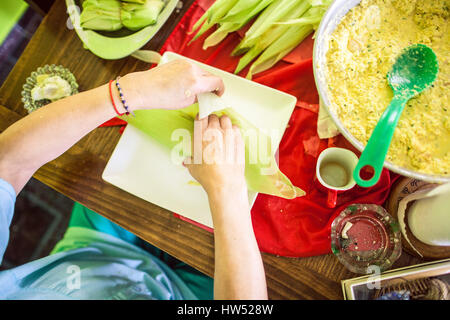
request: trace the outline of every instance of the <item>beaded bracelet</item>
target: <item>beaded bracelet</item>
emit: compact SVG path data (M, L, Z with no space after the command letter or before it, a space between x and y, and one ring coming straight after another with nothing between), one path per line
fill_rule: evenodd
M120 76L118 76L116 80L116 86L118 90L121 101L125 110L126 110L126 114L129 115L130 113L134 116L135 116L134 113L129 111L129 108L124 97L122 90L119 83Z
M116 112L118 116L122 116L126 113L120 113L117 108L116 103L115 105L112 89L111 83L112 85L113 80L110 80L109 83L109 88L110 98L115 111L116 111Z

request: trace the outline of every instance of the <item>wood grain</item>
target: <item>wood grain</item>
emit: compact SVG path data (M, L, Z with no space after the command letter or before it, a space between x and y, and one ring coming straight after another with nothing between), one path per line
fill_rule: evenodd
M36 11L43 16L45 16L45 15L50 9L55 0L25 0L30 6L32 8Z
M98 128L89 134L63 155L39 169L34 177L63 194L95 211L134 233L143 239L212 277L214 268L214 249L213 234L174 217L172 213L155 205L127 193L103 181L101 176L107 162L120 136L117 128ZM63 0L57 0L31 40L23 54L0 90L0 104L8 107L0 107L0 132L25 115L21 100L21 87L32 71L46 64L60 64L71 70L77 78L81 91L96 87L119 75L138 70L144 70L150 66L131 58L127 58L114 61L102 60L85 50L74 32L66 27L67 16ZM345 269L333 255L328 255L306 258L285 258L263 253L263 258L269 290L270 299L342 299L341 280L357 276ZM173 14L165 25L144 48L158 50L193 1L183 1L184 5L181 11ZM404 253L393 267L400 267L420 262L421 261Z

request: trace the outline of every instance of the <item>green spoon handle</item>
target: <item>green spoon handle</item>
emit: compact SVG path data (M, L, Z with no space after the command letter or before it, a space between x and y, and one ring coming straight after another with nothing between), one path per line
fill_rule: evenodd
M354 179L359 186L366 187L371 187L378 182L382 171L384 162L398 121L408 99L402 97L394 96L389 106L385 110L372 133L372 134L353 172ZM366 166L369 166L373 168L374 174L369 180L365 180L360 177L361 170Z

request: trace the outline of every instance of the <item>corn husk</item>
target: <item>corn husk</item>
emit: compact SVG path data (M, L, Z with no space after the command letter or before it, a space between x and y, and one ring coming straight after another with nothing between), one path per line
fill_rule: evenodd
M132 30L138 30L143 28L149 25L155 24L160 13L164 7L165 3L159 0L147 0L144 4L130 3L123 3L121 10L121 17L122 23L127 29Z
M289 25L276 25L278 26L273 26L267 30L249 50L245 54L240 60L237 67L235 71L236 74L246 67L249 63L275 41L289 29ZM311 7L308 1L304 1L287 13L284 19L294 19L300 17Z
M121 29L123 25L122 24L120 14L121 9L121 5L120 1L116 0L85 0L82 5L83 9L80 15L80 26L85 29L97 30L104 31L115 31Z
M294 186L291 182L279 169L273 156L265 159L259 159L250 158L250 153L251 141L247 138L246 132L257 132L259 141L263 141L265 143L259 143L258 148L264 145L267 149L267 154L272 155L270 140L271 139L232 109L230 108L215 113L220 116L224 114L229 116L234 124L238 125L241 129L242 134L245 139L246 161L245 175L248 188L254 191L289 199L304 195L304 191L299 188ZM193 138L194 120L198 112L198 103L181 110L161 110L157 109L149 110L139 110L135 112L136 117L124 116L121 118L145 133L160 144L166 147L169 153L179 144L179 140L172 140L172 134L175 130L180 129L188 130ZM191 156L192 150L188 149L183 155L185 158Z
M161 60L161 55L159 52L151 50L137 50L131 54L132 57L150 64L159 64Z
M239 30L257 16L239 44L232 52L232 56L244 55L240 60L234 73L238 73L256 58L246 77L251 79L252 75L268 69L285 56L317 28L332 0L226 0L217 0L194 25L192 32L199 30L191 42L215 25L218 27L203 43L203 49L216 45L222 41L229 33Z
M138 4L142 4L146 3L147 0L120 0L123 2L134 3Z
M305 25L309 24L313 25L314 30L317 29L323 16L326 12L327 9L332 2L332 0L309 0L312 6L306 13L305 15L299 18L287 20L288 21L277 22L274 24L291 25Z
M275 65L279 61L302 42L305 38L313 32L313 25L307 25L305 26L295 26L291 27L283 34L269 46L264 51L258 58L251 66L247 75L247 79L252 79L252 75L259 73L268 69Z
M191 34L198 30L206 21L211 19L212 15L212 11L213 12L218 8L227 2L229 0L216 0L210 7L200 18L194 25L189 33L190 34Z
M258 0L238 0L235 4L228 12L226 15L222 20L222 21L226 21L231 18L232 19L246 11L254 7L260 2L262 1Z
M243 39L237 47L233 50L232 55L238 55L242 54L247 51L252 47L259 41L259 37L265 32L272 27L272 24L279 21L287 14L292 10L298 6L303 2L308 0L275 0L260 14L256 20L248 30L245 35Z
M299 18L281 22L278 21L273 23L273 26L288 26L288 29L275 40L271 43L251 66L247 75L247 79L251 79L253 75L269 69L273 66L296 47L310 34L317 28L328 7L332 1L330 0L308 0L312 6Z
M196 34L190 42L194 41L220 21L236 3L239 0L218 0L207 10L203 16L199 21L202 21L203 23L200 28ZM198 21L193 28L193 32L200 26Z
M229 33L239 30L254 18L258 14L268 6L268 5L275 0L239 0L226 16L221 19L220 22L219 28L207 38L205 40L203 46L204 51L209 47L216 45L222 41Z

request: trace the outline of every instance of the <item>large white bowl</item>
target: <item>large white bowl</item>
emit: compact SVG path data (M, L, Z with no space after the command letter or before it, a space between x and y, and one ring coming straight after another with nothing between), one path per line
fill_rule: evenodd
M364 145L352 135L342 122L336 113L328 106L331 106L331 96L327 86L326 75L327 71L326 62L326 56L328 49L329 38L337 26L350 9L358 5L361 0L335 0L329 8L324 16L318 29L315 35L315 40L313 56L313 66L316 86L321 100L321 104L326 110L344 137L356 148L362 152L364 149ZM450 182L450 177L426 174L401 167L386 160L383 166L392 171L408 177L430 182L441 183Z

